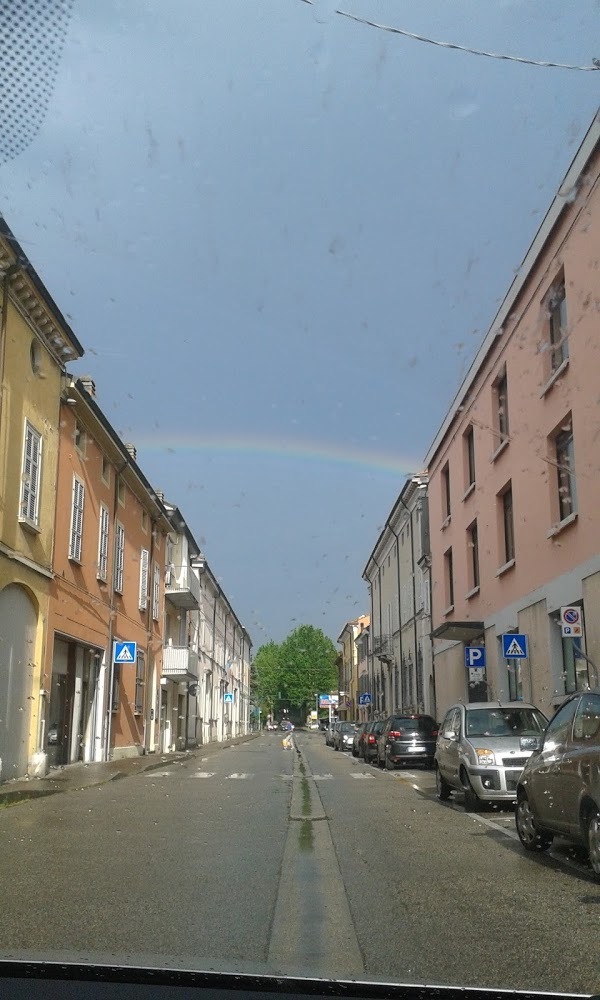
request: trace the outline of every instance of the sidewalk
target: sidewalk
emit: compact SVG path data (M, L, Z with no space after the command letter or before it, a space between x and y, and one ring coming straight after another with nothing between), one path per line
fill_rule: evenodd
M197 757L205 757L224 749L255 738L261 734L252 733L245 736L240 736L225 742L205 744L186 751L167 754L151 754L90 764L77 763L50 770L48 775L42 778L27 778L11 781L0 785L0 805L17 803L29 799L70 791L77 791L103 784L118 779L149 771L163 769Z

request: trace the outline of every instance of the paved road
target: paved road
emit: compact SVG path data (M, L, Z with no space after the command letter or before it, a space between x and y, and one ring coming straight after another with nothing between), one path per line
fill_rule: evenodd
M593 881L584 862L563 848L546 858L526 856L515 839L511 812L466 813L460 802L443 805L435 800L432 773L420 770L385 773L325 747L320 734L302 733L296 736L298 751L283 751L278 734L265 734L250 742L202 757L201 753L171 768L0 809L0 955L35 956L220 969L592 993L600 991L600 886Z

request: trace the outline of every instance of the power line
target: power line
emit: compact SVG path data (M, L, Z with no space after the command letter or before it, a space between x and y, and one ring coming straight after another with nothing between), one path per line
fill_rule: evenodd
M393 26L381 24L359 16L348 11L337 9L335 13L360 23L391 33L436 46L494 59L514 62L522 64L548 68L556 68L579 71L600 71L600 58L593 58L591 65L582 65L568 64L549 61L535 60L517 56L491 52L472 48L454 43L434 39ZM314 6L314 0L301 0L304 2Z

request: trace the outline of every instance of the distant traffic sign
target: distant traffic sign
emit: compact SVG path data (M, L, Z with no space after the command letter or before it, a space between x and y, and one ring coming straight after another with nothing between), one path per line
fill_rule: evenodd
M319 706L322 708L326 708L330 706L335 707L338 705L339 700L339 696L336 694L319 694Z
M132 664L136 662L137 648L136 642L128 641L122 642L114 642L114 648L113 663L116 664L130 663Z
M371 705L371 701L372 701L370 693L362 693L358 695L358 706L367 706Z
M484 668L486 664L485 657L485 647L481 646L467 646L464 651L465 653L465 666L468 668Z
M501 635L502 645L502 654L505 659L523 659L527 658L527 638L526 634L509 633Z
M565 606L560 609L561 632L563 637L582 637L582 619L581 608L577 606Z
M225 704L226 703L233 703L234 699L234 697L233 692L224 692L223 699Z

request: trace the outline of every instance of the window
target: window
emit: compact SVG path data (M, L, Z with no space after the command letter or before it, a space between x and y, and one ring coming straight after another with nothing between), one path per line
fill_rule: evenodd
M475 463L474 440L474 430L472 426L464 433L464 453L465 459L466 487L467 489L475 484Z
M444 555L445 572L446 602L447 609L454 605L454 586L453 563L453 557L452 550L450 547Z
M505 660L508 679L509 701L519 701L523 699L523 687L521 661L517 659Z
M109 536L109 511L105 505L101 503L99 514L99 530L98 553L98 566L97 575L100 580L106 581L107 577Z
M158 564L155 562L153 572L153 588L152 611L154 621L159 621L160 590L160 570Z
M501 495L502 515L502 535L504 564L514 560L515 556L514 525L512 487L510 483Z
M467 530L468 538L468 544L470 551L471 581L471 588L477 588L480 586L479 563L478 534L477 522L475 520Z
M22 469L20 507L20 518L25 521L37 527L38 523L39 497L41 470L42 440L41 436L27 420L25 430Z
M579 742L586 743L591 742L597 745L600 741L600 697L592 694L585 694L580 701L575 715L573 729L573 738Z
M76 420L75 425L73 438L74 444L78 451L84 452L85 448L85 432L81 424Z
M451 513L450 477L450 472L448 463L442 468L442 505L443 517L446 518L450 517Z
M117 522L115 533L115 553L113 573L113 586L115 591L122 593L123 589L124 563L125 535L123 526Z
M574 470L575 466L574 457L574 446L572 426L570 420L559 432L555 438L555 458L557 470L557 478L558 500L559 520L563 520L576 511L576 487Z
M496 420L496 428L499 439L498 446L508 439L509 429L508 407L507 384L507 378L506 369L500 374L494 384L494 389Z
M138 651L137 655L136 664L135 691L135 695L134 710L135 714L140 714L143 710L143 699L145 676L145 666L144 653Z
M85 490L84 485L78 477L73 476L71 520L70 530L69 553L69 559L81 562L82 536Z
M568 357L567 322L565 288L564 279L552 292L548 301L549 328L550 360L551 372L555 372Z
M106 456L102 456L102 469L101 473L102 479L108 486L110 483L110 464Z
M125 506L125 484L122 478L118 477L117 490L118 501L121 506Z
M121 664L113 664L113 681L112 694L111 711L116 712L119 706L120 696Z
M578 698L575 697L561 707L554 716L548 725L545 735L543 748L545 752L550 752L562 746L565 746L571 734L573 720L578 703Z
M588 663L580 654L582 649L582 641L580 637L562 637L562 646L563 675L566 694L573 693L590 687Z
M142 548L140 554L140 569L139 592L139 609L144 611L147 607L148 593L149 555L148 549Z
M33 374L39 375L42 367L42 351L41 346L35 338L31 340L30 349L30 363Z

